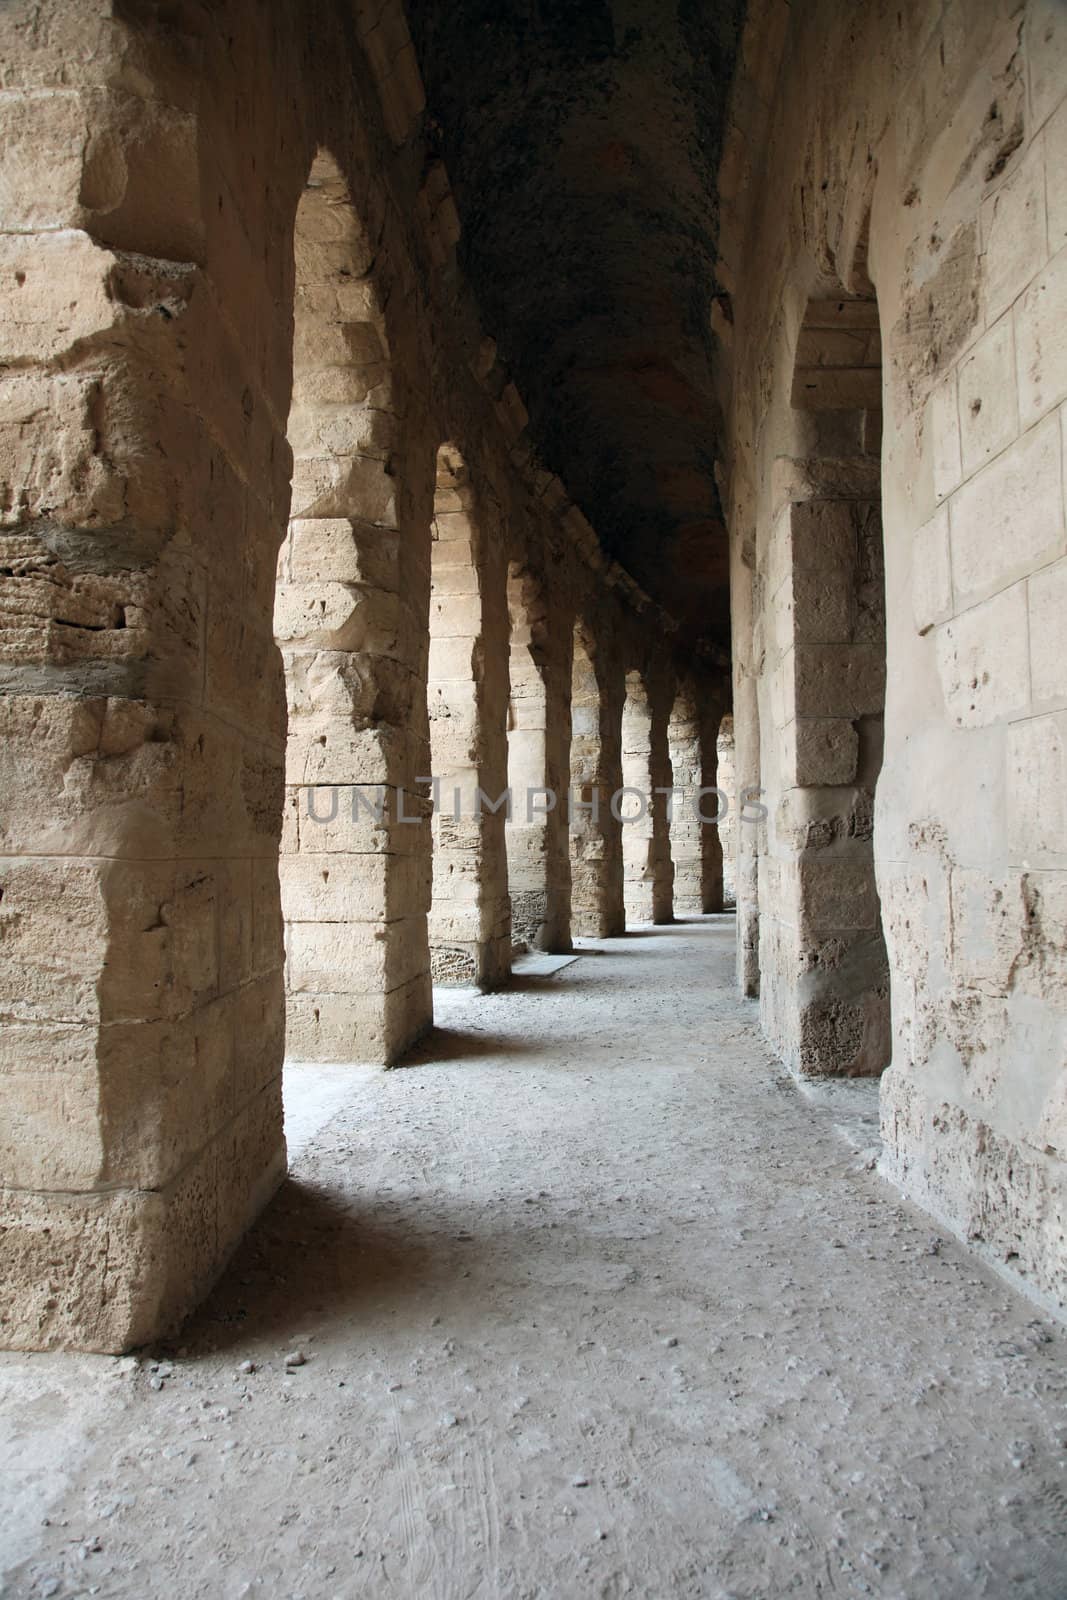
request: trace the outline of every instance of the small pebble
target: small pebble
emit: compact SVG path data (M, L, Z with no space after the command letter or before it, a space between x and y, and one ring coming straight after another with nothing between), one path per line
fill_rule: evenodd
M284 1365L288 1368L295 1368L303 1366L306 1362L307 1358L304 1352L298 1349L287 1354L284 1359Z
M669 1348L677 1347L679 1342L677 1336L669 1336L664 1341L665 1346Z
M255 1363L247 1359L240 1363L237 1369L240 1374L247 1375L251 1375L257 1370Z
M583 1475L577 1475L572 1478L571 1482L573 1487L583 1488L589 1486L589 1479Z

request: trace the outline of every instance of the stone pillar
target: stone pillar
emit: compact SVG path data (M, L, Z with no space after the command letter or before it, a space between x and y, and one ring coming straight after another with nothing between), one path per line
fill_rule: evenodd
M291 522L280 560L274 624L283 650L288 694L287 801L281 872L287 953L287 1054L299 1060L391 1062L430 1023L425 930L427 847L425 804L415 780L428 772L424 709L419 716L420 673L425 671L426 556L429 543L428 449L409 408L399 423L385 329L373 282L365 276L372 258L336 165L323 155L314 164L297 216L294 387L288 434L294 451ZM397 460L411 463L398 475Z
M729 809L719 826L718 832L721 845L722 891L722 909L735 908L737 903L737 862L738 816L740 798L737 781L733 716L728 713L722 716L717 735L717 785L728 798Z
M703 910L702 885L701 823L695 809L695 796L702 779L702 767L696 709L690 694L683 688L676 696L668 727L668 747L675 791L671 804L670 833L671 855L674 868L673 901L675 914L682 916L699 914Z
M0 399L5 420L5 526L2 534L3 814L0 820L0 1008L4 1015L0 1337L7 1346L123 1350L165 1333L196 1302L286 1171L280 1082L284 1013L277 855L283 796L285 693L270 617L275 566L288 501L289 451L278 422L286 404L285 263L252 251L237 304L209 270L210 148L202 163L179 23L129 70L130 35L108 6L56 8L48 28L19 30L18 55L8 51L5 113L36 157L39 180L7 192L0 297ZM276 332L257 353L241 334L252 314ZM265 239L262 196L248 195L246 223L253 239ZM86 96L70 86L73 60L93 82ZM150 83L147 62L168 75L165 92Z
M572 949L571 928L571 868L570 864L568 798L570 771L573 617L568 608L557 600L549 606L549 649L546 679L546 786L558 800L545 820L545 847L547 900L543 948L554 953L566 953Z
M766 835L765 824L744 820L741 814L740 798L745 789L759 789L761 776L760 727L757 678L740 666L734 672L735 777L736 798L732 801L737 821L735 839L737 930L737 982L742 994L749 998L758 997L760 990L760 905L759 862Z
M630 671L626 678L626 694L622 718L622 773L624 793L618 808L621 816L624 869L624 898L627 926L654 922L656 914L655 889L657 878L656 837L655 833L657 810L653 793L652 746L652 709L644 679L638 671Z
M566 825L566 792L569 779L570 648L562 651L558 625L553 632L541 582L530 570L513 565L508 580L508 601L511 626L508 738L508 782L511 793L511 816L507 826L507 856L514 945L515 949L569 950L569 866Z
M430 920L431 968L435 984L473 983L488 989L500 984L510 971L510 911L508 906L503 814L479 802L479 790L493 803L506 787L506 639L501 630L503 604L491 610L496 625L487 641L483 601L488 559L486 531L466 466L456 448L444 445L438 453L432 572L429 702L432 768L439 799L434 821L433 896Z
M652 905L652 921L658 924L673 922L673 892L674 870L671 845L671 799L674 783L669 748L668 732L673 695L673 685L667 681L654 684L651 689L650 768L652 783L650 802L651 816L651 847L650 858Z
M873 838L874 795L882 760L886 668L885 591L880 497L881 369L877 304L871 299L810 300L797 345L791 394L796 457L781 456L782 504L769 535L765 583L773 604L764 631L767 710L774 730L765 771L776 790L761 888L761 1018L767 1035L792 1069L802 1074L874 1075L887 1064L890 1040L889 977L874 865Z
M695 915L722 909L722 857L716 824L703 820L716 814L715 795L700 796L701 789L713 789L717 782L717 764L714 732L718 720L708 694L687 681L676 694L668 730L669 753L675 789L670 827L670 840L674 871L674 910L676 915Z
M570 830L573 926L576 933L595 938L615 937L625 930L621 825L611 809L612 797L622 785L621 754L622 674L612 675L591 634L579 623L574 631L571 711L571 808Z

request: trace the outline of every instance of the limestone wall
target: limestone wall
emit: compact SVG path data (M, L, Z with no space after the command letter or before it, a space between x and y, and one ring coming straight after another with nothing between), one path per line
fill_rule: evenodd
M892 1013L892 1064L881 1081L887 1172L915 1199L1045 1291L1064 1296L1064 1162L1067 1151L1067 976L1065 758L1067 691L1057 637L1064 612L1063 404L1067 391L1067 210L1067 10L1056 1L789 7L772 0L752 7L723 171L725 279L731 298L719 326L730 371L732 568L738 782L760 782L771 812L763 829L739 829L738 887L741 976L777 1046L798 1071L876 1070L886 972ZM881 438L870 383L871 355L854 336L876 313L881 353ZM884 706L876 615L879 591L885 596ZM838 337L828 316L811 321L812 303L836 309ZM867 867L873 789L873 881Z
M0 439L3 467L0 639L2 1140L0 1339L8 1345L122 1349L169 1330L202 1294L286 1170L279 1083L286 1028L296 1054L389 1062L430 1025L433 851L427 775L438 769L503 777L509 683L508 562L543 585L544 772L566 791L574 617L587 617L611 702L620 706L625 672L665 635L662 617L616 567L526 439L523 403L497 359L455 262L458 225L445 170L423 143L422 89L399 5L235 1L164 8L139 0L21 0L0 10L3 82ZM511 948L502 820L461 835L438 818L435 948L459 953L487 983L505 973ZM481 632L456 630L459 573L440 578L433 677L457 711L470 684L479 726L430 742L431 558L435 513L454 551L467 539L481 597ZM569 846L563 812L549 821L544 888L549 944L569 940ZM463 505L442 504L438 450L447 443L464 462ZM382 817L351 803L362 792L384 791Z

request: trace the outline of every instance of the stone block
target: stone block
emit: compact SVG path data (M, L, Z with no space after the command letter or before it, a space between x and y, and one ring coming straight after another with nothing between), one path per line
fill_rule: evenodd
M856 518L862 508L848 501L816 499L791 505L789 513L789 539L794 573L805 572L820 577L842 570L850 572L854 567L856 551Z
M286 930L286 976L288 993L342 993L355 995L385 993L406 983L428 967L425 917L409 916L387 923L289 923Z
M1053 565L1034 573L1028 583L1029 633L1031 684L1035 706L1046 705L1050 702L1067 701L1067 652L1064 648L1064 628L1067 617L1067 561L1061 560Z
M1014 382L1015 354L1011 315L1005 315L985 333L958 369L958 409L964 474L970 475L1007 445L1019 432L1019 412L1016 386Z
M1027 427L1067 396L1067 251L1066 247L1032 283L1017 302L1014 312L1018 361L1019 394L1023 426Z
M984 202L981 211L982 263L982 293L987 322L993 322L1012 304L1047 258L1047 237L1043 149L1040 141L1034 141L1028 148L1018 166Z
M400 606L398 596L348 583L318 581L314 583L280 583L277 587L274 616L274 634L281 645L316 650L363 653L373 656L397 654Z
M473 679L477 665L475 657L476 641L468 632L455 637L431 637L429 649L428 674L431 688L442 683L468 684Z
M338 457L303 457L293 462L291 515L299 520L351 518L393 529L397 528L396 481L388 472L383 461L367 456Z
M1067 712L1034 717L1009 726L1007 740L1008 844L1012 861L1027 866L1062 866L1067 858Z
M935 497L942 501L958 485L962 477L962 452L958 405L957 374L954 369L933 389L927 402L926 417L930 440Z
M875 647L852 644L798 644L792 654L793 699L796 718L821 717L854 719L866 715L880 715L885 703L885 653Z
M251 968L253 976L257 978L267 977L281 970L284 958L283 923L281 907L278 862L276 857L270 856L251 862L252 923Z
M447 595L435 586L430 611L430 628L432 641L462 638L472 639L481 632L481 606L479 597L466 594Z
M951 614L953 601L949 545L949 515L947 505L942 505L931 519L912 538L912 606L916 629L920 635L926 634L933 625L944 620Z
M1067 101L1064 101L1046 126L1045 135L1046 173L1046 193L1049 235L1049 252L1054 257L1067 243Z
M99 1109L97 1046L100 1035L95 1028L80 1023L17 1023L8 1019L4 1025L5 1053L0 1072L0 1165L6 1186L16 1189L92 1190L100 1178L106 1163L105 1134Z
M1032 0L1027 8L1024 33L1030 99L1031 127L1037 130L1064 97L1067 74L1067 18L1060 0Z
M968 602L992 593L1063 552L1065 545L1059 418L1052 416L1021 437L959 490L950 503L950 537L953 580L958 609Z
M937 637L938 670L948 712L956 726L970 728L988 725L1026 711L1030 698L1029 667L1026 625L1026 585L1021 583L962 613L939 629Z
M384 853L349 856L328 853L282 858L280 866L282 909L286 923L345 925L353 923L377 924L398 918L426 905L428 898L430 861L422 856L398 856Z
M107 289L116 258L81 232L66 229L60 233L0 236L0 281L17 285L17 292L6 295L0 314L0 363L11 365L50 361L79 343L113 327L117 312Z
M425 971L391 994L377 993L363 995L312 993L290 995L287 1006L287 1059L323 1062L362 1062L391 1063L432 1026L432 997L429 967Z
M839 785L852 783L856 776L858 752L858 735L851 721L842 719L794 719L783 731L783 771L794 782L803 786Z
M7 232L23 234L74 227L81 221L80 192L88 123L91 113L84 96L74 90L55 91L47 95L28 95L6 98L0 104L0 209Z
M393 530L345 517L328 519L296 519L290 522L287 549L289 565L283 576L295 584L329 582L360 584L366 588L395 592L398 582L398 534Z
M781 592L779 603L783 607L782 628L799 643L822 643L843 642L851 636L853 604L851 563L843 568L831 568L819 574L809 571L794 571L792 584Z
M878 927L878 899L872 860L852 862L803 860L799 863L800 931L871 929Z
M238 1108L277 1079L285 1052L286 997L284 988L283 951L279 948L277 966L237 990L231 997L234 1023L234 1050L233 1105Z

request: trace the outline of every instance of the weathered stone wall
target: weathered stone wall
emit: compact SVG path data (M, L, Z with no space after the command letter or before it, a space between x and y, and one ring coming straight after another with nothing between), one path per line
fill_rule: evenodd
M290 1042L300 1054L390 1061L430 1024L431 748L427 707L432 530L439 446L455 446L483 514L481 728L470 764L494 780L504 772L509 560L545 583L546 781L567 790L573 616L596 614L597 655L620 672L664 632L657 612L601 553L593 533L531 451L521 402L485 336L455 260L457 221L443 167L422 144L422 91L401 8L360 3L155 5L143 0L18 1L0 11L4 98L0 446L3 452L2 671L2 1146L0 1336L6 1344L121 1349L163 1333L198 1299L285 1171L280 1084L288 970ZM457 940L489 982L506 971L509 941L501 820L481 832L478 913ZM569 942L569 852L564 808L547 825L544 937L555 948ZM352 787L387 791L384 821L351 809ZM440 862L461 848L438 821Z
M758 985L770 1034L801 1069L820 1063L804 1056L801 1013L812 982L832 993L835 959L852 960L883 918L892 1005L892 1065L881 1081L887 1172L932 1212L1050 1293L1065 1294L1064 1161L1067 1145L1064 748L1066 692L1056 638L1064 584L1063 433L1067 379L1064 173L1067 169L1067 10L1055 1L792 7L770 0L752 7L722 175L724 272L731 303L719 326L733 378L730 464L738 783L761 783L771 812L765 830L739 827L740 975L748 993ZM880 482L859 417L872 411L866 389L839 406L851 438L826 432L793 386L798 368L826 366L801 343L812 300L876 303L881 329L883 424ZM879 498L883 531L886 665L884 760L876 766L877 689L855 656L864 542ZM818 808L795 815L807 786L797 767L801 707L819 726ZM821 607L834 607L850 564L851 619L823 617L825 634L805 634L804 585L815 582ZM872 980L842 996L837 1067L855 1061L856 1011L880 985ZM876 775L873 845L880 908L862 874L863 797ZM802 645L833 644L838 662L833 679L802 669ZM797 893L797 875L820 881L817 897ZM759 928L760 973L753 971L753 930Z

